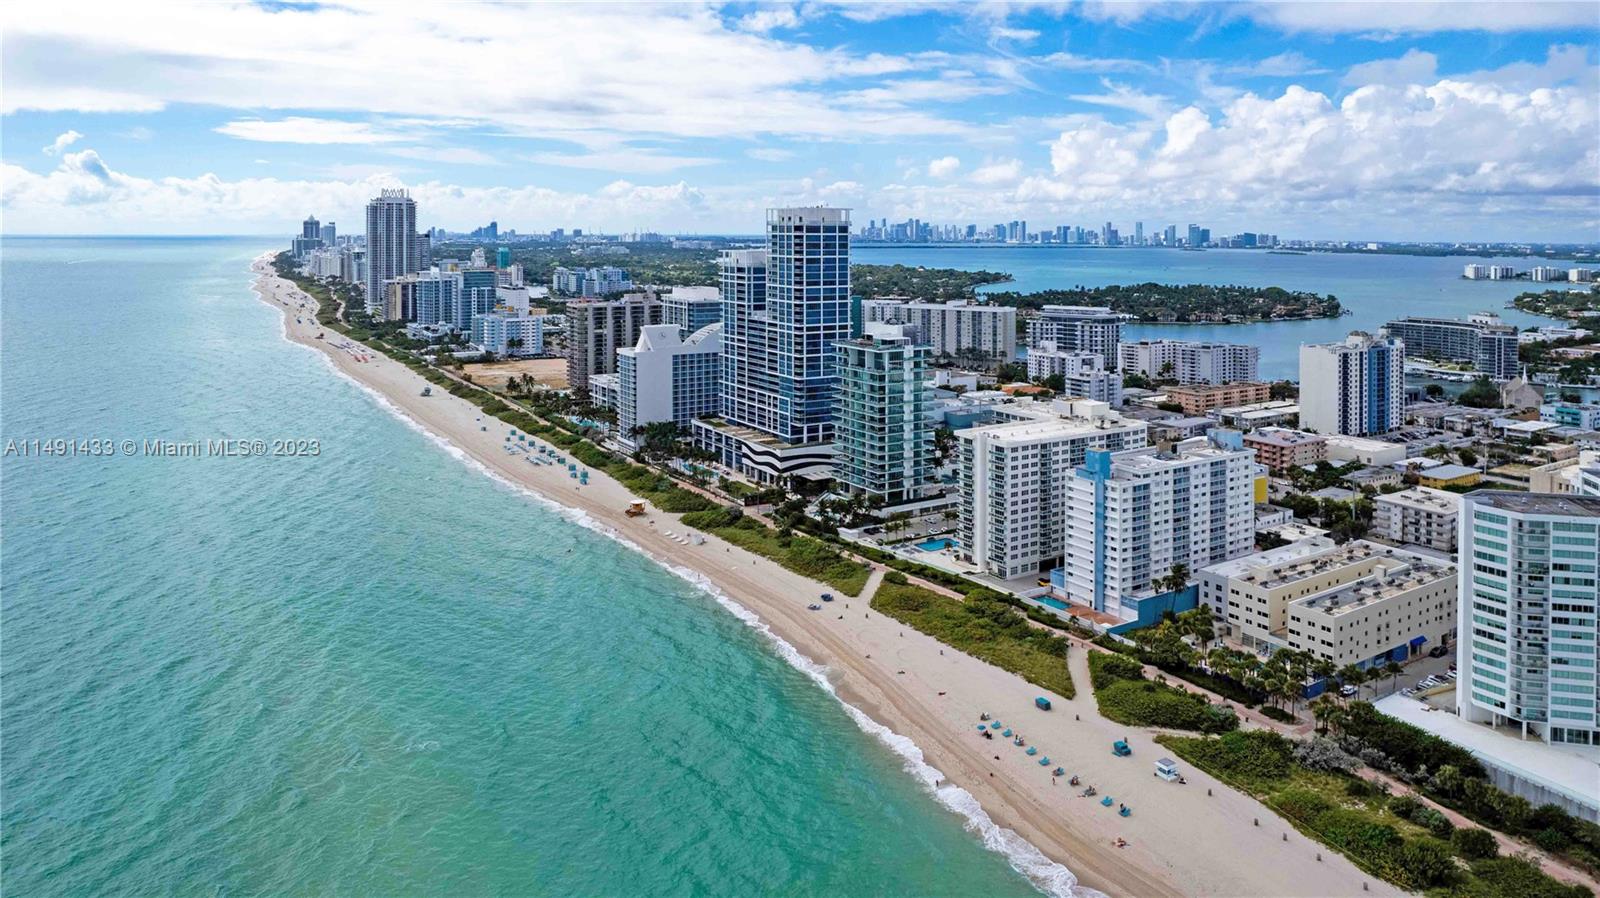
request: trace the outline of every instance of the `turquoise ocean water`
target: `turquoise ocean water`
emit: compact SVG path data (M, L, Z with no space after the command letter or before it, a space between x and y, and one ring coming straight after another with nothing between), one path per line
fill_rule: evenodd
M1003 844L939 802L891 741L870 733L774 643L694 585L564 515L475 471L281 334L277 311L254 299L245 268L264 240L6 239L3 244L0 439L314 438L322 445L317 458L12 457L0 462L0 854L6 895L950 895L1021 896L1038 892L1012 865L1031 869L1043 886L1064 894L1070 877L1059 867L1029 868L1026 847Z
M1352 314L1336 319L1239 325L1130 325L1123 331L1126 339L1202 339L1256 344L1261 347L1260 372L1267 379L1298 379L1298 344L1338 340L1353 329L1375 330L1389 320L1407 315L1463 318L1477 311L1493 311L1517 326L1547 325L1551 321L1504 307L1519 292L1567 285L1509 281L1464 281L1460 276L1465 263L1508 264L1521 271L1540 263L1525 258L1497 259L1316 253L1299 255L1250 250L1211 250L1192 252L1154 248L1099 248L1048 246L953 246L858 244L851 251L856 262L1010 272L1015 281L986 289L1025 292L1147 282L1179 284L1197 283L1279 287L1335 295Z

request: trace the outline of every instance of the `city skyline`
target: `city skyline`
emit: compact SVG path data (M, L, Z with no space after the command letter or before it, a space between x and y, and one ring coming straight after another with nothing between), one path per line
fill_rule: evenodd
M767 207L822 204L853 208L855 221L1034 222L1040 227L1146 224L1146 240L1197 221L1217 235L1261 231L1299 239L1593 242L1600 233L1596 26L1590 4L1073 4L1051 9L926 4L407 8L352 4L187 5L161 21L119 9L65 18L39 8L8 11L4 40L6 233L279 233L311 211L349 222L380 189L406 187L428 213L417 225L467 231L495 218L508 228L739 234ZM398 93L369 76L398 44L429 74ZM102 64L65 71L47 62L64 54L92 55ZM557 55L567 63L543 70L527 61Z

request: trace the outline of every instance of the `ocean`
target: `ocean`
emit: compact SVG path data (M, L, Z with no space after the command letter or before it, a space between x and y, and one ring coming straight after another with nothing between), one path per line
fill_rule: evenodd
M1505 307L1519 292L1566 286L1518 281L1466 281L1460 275L1466 263L1509 264L1521 271L1541 263L1528 259L1315 253L1300 255L1251 250L1219 249L1194 252L1156 248L1105 248L1050 246L859 244L851 248L854 262L1009 272L1015 280L982 290L1026 292L1148 282L1176 284L1228 284L1273 287L1335 295L1351 314L1340 318L1241 325L1130 325L1124 328L1125 340L1170 338L1249 343L1261 346L1260 373L1264 379L1298 379L1298 345L1338 340L1353 330L1374 331L1390 320L1408 315L1463 318L1478 311L1491 311L1523 328L1553 322Z
M543 502L484 476L307 350L282 339L278 314L249 291L248 261L266 247L263 239L3 239L0 440L18 450L0 461L0 675L4 765L0 765L2 888L14 895L274 895L829 896L1065 894L1069 875L999 836L948 786L935 797L910 746L855 720L806 665L715 596ZM205 457L122 455L121 440L317 440L316 456ZM29 440L84 440L77 454L26 454Z

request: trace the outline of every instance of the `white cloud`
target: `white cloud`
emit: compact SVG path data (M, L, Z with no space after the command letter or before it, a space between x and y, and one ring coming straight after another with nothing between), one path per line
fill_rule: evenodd
M1171 105L1166 97L1147 94L1134 88L1102 79L1102 85L1108 92L1101 94L1078 94L1068 97L1075 101L1097 105L1126 109L1147 118L1161 117L1170 111Z
M1328 2L1258 2L1238 10L1258 22L1292 32L1367 34L1386 32L1400 34L1463 31L1484 31L1500 33L1535 30L1593 29L1597 21L1593 2L1457 2L1453 0L1407 0L1398 3L1387 0L1332 0Z
M1016 159L1008 159L989 162L975 170L970 177L974 183L987 186L997 186L1012 183L1018 180L1022 174L1022 163Z
M504 165L504 161L479 150L461 147L439 147L420 146L416 147L392 147L385 149L386 153L404 158L446 164L489 166Z
M380 132L367 123L295 116L277 120L245 119L231 121L214 129L218 133L241 139L255 141L325 145L330 144L370 144L402 141L408 139L403 134Z
M151 111L176 102L236 109L292 111L296 118L224 126L246 139L368 142L374 129L311 116L359 110L374 117L416 117L416 110L432 110L513 136L545 137L551 127L605 135L711 138L769 134L807 138L868 140L961 134L967 125L917 110L879 105L860 109L834 102L833 94L843 80L908 74L927 64L904 56L815 47L731 29L715 9L700 5L514 4L473 5L469 16L459 6L416 4L399 14L383 0L350 0L336 4L274 7L181 0L169 5L158 28L141 8L107 3L90 15L60 15L58 9L20 3L7 8L1 111L36 110ZM408 72L403 89L375 72L391 71L401 46ZM94 66L62 66L63 58L94 58ZM918 88L894 88L892 79L882 87L911 98Z
M750 158L770 162L779 162L786 161L795 157L795 152L791 150L772 147L762 147L746 150L745 155Z
M945 156L938 159L932 160L927 167L927 172L930 177L944 179L953 176L959 168L961 163L958 157L952 156Z
M649 151L623 148L618 150L587 153L542 153L526 155L523 159L536 163L561 167L625 172L643 174L662 173L688 167L707 165L719 161L714 158L671 155Z
M740 30L764 34L778 28L793 28L801 25L801 17L792 6L778 6L759 9L739 19L737 25Z
M70 129L58 135L50 146L42 148L42 152L48 155L58 155L69 146L85 136L79 132Z
M593 193L565 192L538 186L482 188L431 182L403 184L391 173L369 170L356 180L281 180L264 176L227 181L209 173L193 178L144 179L115 171L92 149L65 154L56 170L41 175L7 163L0 163L0 199L9 232L100 233L193 232L197 226L208 232L289 231L295 211L314 207L339 220L358 219L360 208L383 187L408 186L427 221L459 226L481 220L487 209L505 221L554 224L577 221L631 223L664 229L691 226L708 220L707 193L686 183L646 186L619 180Z
M1434 53L1412 48L1399 58L1376 60L1351 66L1341 82L1348 85L1387 84L1414 84L1430 82L1436 78L1438 58Z
M1041 36L1041 32L1037 30L1011 27L997 25L990 30L991 40L1021 43L1030 43L1036 40Z
M1312 74L1321 74L1327 71L1301 52L1294 50L1289 50L1261 60L1249 65L1231 67L1225 70L1230 74L1241 75L1249 77L1294 77Z

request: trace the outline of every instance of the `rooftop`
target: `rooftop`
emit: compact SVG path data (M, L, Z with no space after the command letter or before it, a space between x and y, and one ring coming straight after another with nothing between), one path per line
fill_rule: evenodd
M1600 497L1529 493L1517 491L1481 490L1468 494L1467 498L1475 504L1484 505L1513 513L1541 515L1557 515L1587 517L1600 517Z
M1401 557L1382 559L1372 570L1351 581L1290 603L1301 608L1334 617L1342 616L1373 603L1398 596L1417 588L1446 580L1455 581L1456 566L1405 552Z
M1422 471L1421 476L1437 480L1452 480L1482 473L1479 469L1457 464L1442 464Z
M1375 502L1407 506L1416 509L1441 513L1448 512L1453 513L1459 511L1461 497L1457 494L1420 486L1409 489L1374 497Z
M1330 539L1318 538L1223 563L1207 569L1264 588L1273 589L1344 567L1379 561L1408 568L1421 567L1436 569L1449 566L1438 560L1413 552L1362 540L1355 540L1336 546ZM1436 570L1431 579L1438 579Z
M1245 435L1246 442L1250 442L1283 447L1291 447L1316 444L1326 442L1325 438L1320 435L1282 428L1270 428L1257 430Z

